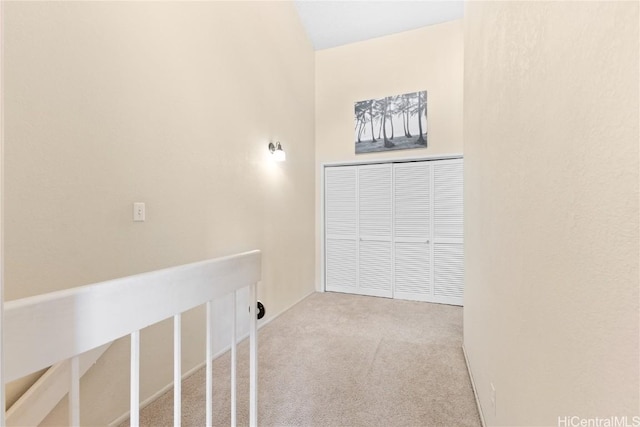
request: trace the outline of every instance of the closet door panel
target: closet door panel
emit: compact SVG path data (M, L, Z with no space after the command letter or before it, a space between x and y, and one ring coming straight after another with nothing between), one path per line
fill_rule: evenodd
M390 164L383 164L381 165L374 165L360 166L358 169L358 176L359 182L358 186L359 192L358 200L359 204L359 237L366 239L377 238L390 241L392 232L392 178L391 173L392 169Z
M464 260L463 245L458 243L436 243L434 246L434 302L438 302L450 304L461 305L463 301L464 281Z
M463 165L461 159L452 160L436 161L433 166L434 170L434 237L438 238L463 239Z
M434 301L448 304L463 305L464 281L464 256L463 237L464 233L463 220L463 164L462 159L435 161L433 167L434 192L433 205L434 216L433 227L434 232L433 241L434 277Z
M331 291L357 293L357 167L332 167L325 169L325 290Z
M357 249L355 240L341 239L327 239L326 244L326 259L325 257L326 269L325 277L326 283L326 291L352 292L353 293L357 292Z
M432 293L431 278L432 274L430 238L431 234L431 207L432 203L431 176L431 164L427 162L394 163L394 298L414 300L428 301Z
M392 297L392 254L390 241L361 240L359 247L359 283L358 290L360 294L373 296L388 297Z
M358 166L358 246L359 255L358 276L358 289L361 294L388 297L392 297L392 226L393 207L392 192L392 164L381 164L379 165Z
M431 179L430 175L431 165L426 162L416 162L412 163L402 163L394 165L394 207L395 211L394 224L395 239L418 238L427 239L431 234L430 228L431 208Z
M432 294L431 283L431 262L430 249L429 245L424 243L400 242L395 242L395 277L394 298L403 299L425 301L429 301Z
M337 236L350 237L355 239L357 231L357 171L356 167L333 167L325 169L325 232L327 236Z

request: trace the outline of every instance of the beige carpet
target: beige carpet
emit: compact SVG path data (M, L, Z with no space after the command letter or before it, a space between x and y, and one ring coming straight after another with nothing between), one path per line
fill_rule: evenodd
M310 296L259 331L259 425L267 426L481 426L462 352L462 308L451 306L331 293L318 293ZM204 426L204 368L183 382L183 426ZM214 425L229 426L229 353L214 362ZM172 390L141 411L141 426L172 426ZM248 346L246 341L239 346L238 395L238 425L248 425Z

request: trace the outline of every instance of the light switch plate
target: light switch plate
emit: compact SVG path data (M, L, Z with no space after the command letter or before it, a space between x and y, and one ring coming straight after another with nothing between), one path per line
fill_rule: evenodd
M145 203L139 202L135 202L133 205L133 221L136 222L144 222L146 213L145 210Z

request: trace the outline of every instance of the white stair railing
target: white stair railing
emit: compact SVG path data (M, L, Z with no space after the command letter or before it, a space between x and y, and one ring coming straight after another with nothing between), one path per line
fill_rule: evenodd
M206 305L206 426L212 425L213 392L212 372L213 354L212 301L233 293L231 337L231 424L236 424L236 322L235 311L237 290L249 286L249 318L250 364L250 400L249 422L251 426L257 426L257 284L261 278L261 253L257 250L236 255L199 262L8 302L4 304L4 368L0 375L1 385L65 360L70 359L69 418L72 426L80 425L79 355L127 335L131 336L131 395L130 422L132 426L139 426L139 358L140 330L168 318L174 318L174 425L179 426L181 422L181 314L200 305Z

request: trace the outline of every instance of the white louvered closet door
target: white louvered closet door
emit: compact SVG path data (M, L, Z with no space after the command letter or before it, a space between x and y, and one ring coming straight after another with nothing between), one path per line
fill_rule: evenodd
M325 169L325 287L327 291L358 293L357 284L357 166L347 167L329 167Z
M394 298L423 301L431 301L433 296L432 279L431 230L431 204L432 195L431 162L394 163L394 247L395 251L394 274Z
M463 305L464 279L463 222L463 159L437 161L433 163L433 269L433 301L450 304Z
M358 253L358 290L359 294L386 297L392 297L392 164L383 164L379 165L358 166L358 236L359 240Z

